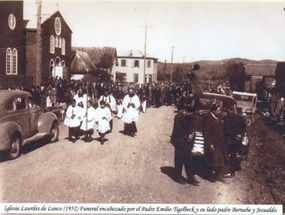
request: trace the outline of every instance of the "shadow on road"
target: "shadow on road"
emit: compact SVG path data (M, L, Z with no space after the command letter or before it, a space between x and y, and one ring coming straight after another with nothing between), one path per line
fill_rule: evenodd
M45 146L45 145L49 144L49 140L46 138L44 138L44 139L30 143L26 145L22 146L21 150L21 154L26 154L31 152L35 150ZM8 155L8 151L2 151L4 152L0 152L0 162L8 161L9 159Z
M194 173L204 179L208 180L210 176L209 177L210 172L208 168L205 165L204 161L204 157L195 157L195 155L192 159L193 165Z
M203 157L194 157L192 158L193 166L193 170L195 175L197 175L202 178L206 180L209 180L209 173L210 173L209 169L205 166ZM179 183L179 178L176 173L175 170L175 168L170 166L165 166L160 168L162 173L166 174L166 175L174 181L178 183ZM182 177L182 180L186 180L186 178Z
M175 168L174 167L166 166L164 167L162 167L160 168L162 173L166 174L169 177L174 181L177 183L179 183L179 178L175 171ZM186 178L182 177L182 180L186 181Z
M31 152L44 146L48 144L49 144L49 140L46 138L43 139L38 141L36 141L23 146L22 149L22 154L26 154Z

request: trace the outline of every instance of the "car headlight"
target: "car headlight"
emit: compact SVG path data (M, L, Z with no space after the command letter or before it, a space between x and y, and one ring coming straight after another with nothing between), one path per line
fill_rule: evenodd
M245 133L243 137L241 142L243 146L244 144L246 147L249 143L249 139L246 133Z

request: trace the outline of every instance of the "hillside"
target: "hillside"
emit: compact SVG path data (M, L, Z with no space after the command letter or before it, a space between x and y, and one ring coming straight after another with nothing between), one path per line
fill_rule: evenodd
M223 81L228 80L228 69L230 65L236 64L240 64L244 65L249 64L273 64L278 62L271 60L264 60L258 61L240 58L235 58L231 59L227 59L216 61L199 61L188 63L189 62L183 63L173 63L173 70L172 77L173 81L181 81L187 79L187 73L189 73L195 64L200 64L200 69L195 72L198 78L203 81L213 81L211 80L219 81L219 80ZM171 68L171 63L158 62L158 81L166 81L170 80Z

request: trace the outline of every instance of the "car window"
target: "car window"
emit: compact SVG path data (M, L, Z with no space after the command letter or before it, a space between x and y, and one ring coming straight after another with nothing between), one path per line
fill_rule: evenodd
M15 100L11 100L7 102L5 106L6 111L11 111L15 110L14 101Z
M19 97L15 99L16 103L16 108L17 110L21 110L26 109L26 106L25 97Z
M32 97L28 97L28 105L29 109L36 107L35 106L34 99Z
M205 98L201 97L196 99L194 105L196 110L208 110L210 109L212 104L215 103L220 106L222 110L226 110L235 105L233 101L231 100L222 99L218 98Z

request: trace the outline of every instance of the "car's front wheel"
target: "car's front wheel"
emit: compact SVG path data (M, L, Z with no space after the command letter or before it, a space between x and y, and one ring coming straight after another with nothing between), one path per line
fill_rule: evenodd
M50 136L50 142L53 142L51 143L58 141L59 132L59 128L58 123L54 122L51 129Z
M21 154L21 143L22 141L20 136L18 135L13 135L12 140L11 147L8 153L8 158L10 159L14 159L18 158Z

